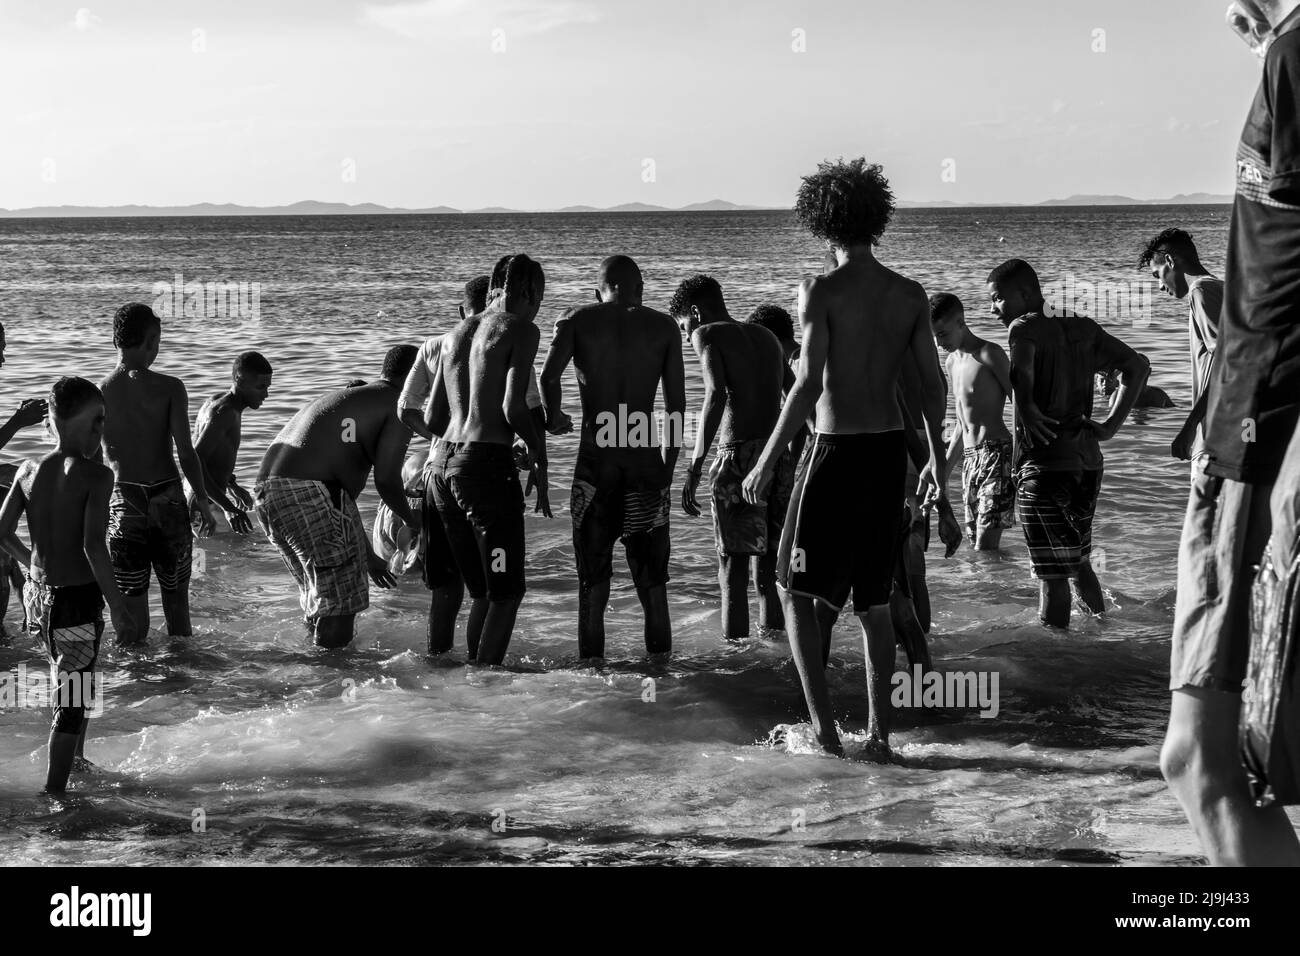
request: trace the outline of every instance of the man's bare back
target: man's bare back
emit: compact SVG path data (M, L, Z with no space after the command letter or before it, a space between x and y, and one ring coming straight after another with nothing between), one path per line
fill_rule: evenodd
M297 412L278 434L263 459L257 478L280 477L338 483L355 500L363 491L372 468L379 459L384 445L400 442L401 448L394 471L399 474L410 432L397 418L396 403L397 391L393 385L381 381L369 385L333 391L315 400Z
M783 380L786 367L780 343L771 332L758 324L734 322L711 322L701 326L694 332L694 347L713 374L715 387L725 389L726 403L718 435L719 442L728 443L756 439L765 441L771 433L779 415L783 391Z
M449 442L477 442L512 445L516 433L507 411L512 402L526 409L525 396L540 336L537 326L531 321L503 311L490 310L466 319L442 338L439 355L441 376L446 395L448 422L440 437Z
M597 418L602 412L618 416L621 406L627 416L638 413L652 418L661 380L669 378L674 360L681 369L681 337L678 325L667 315L644 306L607 302L580 307L556 323L556 345L565 342L569 345L578 380L583 413L584 438L595 427ZM671 404L665 381L665 404Z
M31 552L31 566L33 577L52 587L72 586L94 582L96 578L85 552L86 508L93 492L97 494L100 508L105 508L113 481L112 471L105 466L81 457L53 452L37 462L24 463L17 478L27 502L26 512Z
M188 437L187 393L180 379L145 369L129 369L119 366L102 381L100 387L105 399L107 414L103 442L106 461L119 481L143 484L150 484L179 477L172 449L176 433Z
M826 434L853 434L889 431L905 427L896 397L900 366L916 343L918 330L930 341L928 300L920 285L873 261L849 260L822 277L805 280L801 289L801 312L817 310L824 319L828 335L823 390L816 407L816 431Z

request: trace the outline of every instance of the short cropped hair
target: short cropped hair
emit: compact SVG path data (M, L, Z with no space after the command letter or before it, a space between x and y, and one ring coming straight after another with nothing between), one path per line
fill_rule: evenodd
M697 274L687 278L680 283L667 306L668 314L675 318L689 314L691 306L704 306L717 310L725 309L725 302L720 285L713 277L703 274Z
M246 351L238 355L232 364L232 375L237 378L247 375L269 375L273 374L272 366L263 355L255 351Z
M748 317L746 322L762 326L772 332L781 343L794 342L794 328L792 318L787 310L776 305L764 304L756 308Z
M1008 286L1026 289L1038 295L1042 295L1039 277L1033 268L1026 261L1019 259L1010 259L993 269L988 276L987 282L999 287Z
M894 195L880 165L867 163L863 157L849 161L821 162L815 174L804 177L795 202L795 212L800 222L812 235L841 248L868 243L877 246L895 211Z
M463 298L462 303L469 314L477 314L482 312L486 309L490 285L490 278L487 274L475 277L465 284L463 291Z
M55 418L63 420L73 417L93 402L105 402L102 393L96 385L84 378L64 376L58 379L51 388L48 401Z
M153 329L161 327L161 320L148 305L141 303L130 303L119 308L114 315L113 342L115 348L131 348L143 345Z
M1156 257L1165 253L1174 253L1194 260L1199 258L1195 244L1190 234L1180 228L1168 228L1149 241L1139 257L1138 268L1144 270L1148 268Z
M931 321L936 322L944 318L949 314L961 309L963 305L961 301L956 295L949 293L937 293L929 297Z
M391 348L385 355L381 374L382 378L394 382L404 382L418 356L418 347L408 344L403 344Z

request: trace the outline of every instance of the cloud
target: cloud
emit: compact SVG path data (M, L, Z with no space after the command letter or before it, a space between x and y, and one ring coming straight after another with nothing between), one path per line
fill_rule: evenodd
M1166 121L1164 125L1165 130L1170 133L1180 133L1189 131L1192 128L1190 123L1180 120L1176 117L1171 116Z
M95 26L102 22L102 18L96 15L87 7L78 8L74 16L73 25L77 30L86 31L93 29Z
M1068 105L1065 101L1058 98L1051 103L1050 111L1052 115L1058 115L1067 109Z
M600 19L600 12L595 5L584 0L408 0L392 4L365 3L362 7L362 20L395 33L412 38L436 36L489 37L494 29L504 30L508 36L538 34L569 25L591 23Z

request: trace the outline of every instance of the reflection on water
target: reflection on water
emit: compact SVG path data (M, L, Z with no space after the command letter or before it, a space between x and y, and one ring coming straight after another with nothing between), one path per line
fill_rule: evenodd
M860 735L866 716L861 637L851 616L838 625L830 679L849 759L817 756L784 638L769 635L730 645L721 640L709 520L673 515L672 597L676 652L669 663L642 660L639 606L625 576L616 577L605 667L577 661L574 576L566 508L551 521L529 514L529 591L505 669L465 667L463 638L446 661L423 658L425 593L417 580L373 597L353 649L327 654L306 646L293 585L267 541L224 534L205 543L206 568L192 584L197 636L176 642L156 633L147 653L105 653L106 713L92 725L88 754L101 768L60 805L39 797L48 713L24 709L0 714L0 855L15 862L438 862L443 861L1001 864L1195 861L1196 844L1158 773L1157 754L1167 710L1167 659L1174 598L1174 555L1188 475L1167 453L1188 406L1186 319L1181 304L1158 298L1151 322L1111 327L1152 359L1154 380L1182 407L1136 413L1132 426L1109 444L1096 536L1113 611L1061 635L1036 624L1036 588L1018 532L999 556L931 557L935 658L941 669L999 672L1001 698L996 720L972 711L905 709L896 717L896 763L869 762ZM260 321L180 319L167 322L158 367L186 379L193 407L228 381L230 358L247 347L262 350L276 367L271 399L246 415L245 475L290 413L319 391L377 373L385 349L449 324L458 286L505 251L530 251L548 270L545 329L564 306L588 300L598 259L623 250L642 260L649 303L663 305L677 280L696 270L717 274L738 316L766 300L790 305L797 280L819 268L820 253L783 214L0 222L0 309L10 337L0 412L69 371L98 377L112 367L111 310L183 272L188 281L261 282ZM1222 261L1226 209L901 211L881 255L937 291L957 291L983 335L1006 337L984 314L983 277L1001 258L1022 254L1051 276L1069 271L1096 281L1128 281L1144 238L1175 222L1195 233L1207 263ZM565 502L574 445L552 440L552 501ZM22 638L0 649L0 668L40 665L41 655ZM9 445L10 458L37 452L42 442L33 429ZM692 403L700 402L699 376L688 359ZM368 521L377 499L372 490L361 502Z

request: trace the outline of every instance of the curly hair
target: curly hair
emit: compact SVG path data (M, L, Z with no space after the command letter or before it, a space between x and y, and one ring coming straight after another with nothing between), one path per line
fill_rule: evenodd
M66 420L74 416L92 402L104 403L103 395L97 386L84 378L64 376L58 379L53 385L49 394L48 403L56 419Z
M774 334L778 340L784 343L794 341L794 325L789 312L785 309L773 304L765 304L755 308L745 321L764 327Z
M1155 258L1164 253L1170 252L1193 259L1198 259L1198 252L1190 234L1180 228L1168 228L1147 243L1138 260L1138 268L1143 270L1148 269Z
M804 177L796 199L795 212L801 224L813 235L841 248L867 243L877 246L895 211L894 195L880 165L867 163L863 157L849 161L821 162L815 174Z
M667 306L667 312L674 319L688 314L692 306L703 305L717 309L725 307L723 295L720 285L713 277L703 274L696 274L682 281L677 288Z
M113 330L113 343L115 348L131 348L143 345L153 329L161 327L161 320L148 305L140 303L130 303L119 308L114 315Z

